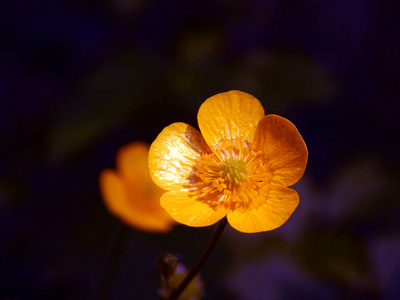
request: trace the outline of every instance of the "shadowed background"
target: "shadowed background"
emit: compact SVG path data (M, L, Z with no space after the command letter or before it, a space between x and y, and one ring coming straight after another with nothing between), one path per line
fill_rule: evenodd
M162 129L173 122L182 121L197 127L196 114L201 103L212 95L234 89L250 93L261 101L267 113L278 114L289 119L297 126L309 149L309 161L304 178L294 187L300 194L300 204L288 222L275 231L256 234L242 234L229 228L202 273L205 284L205 299L396 299L400 298L399 141L400 7L395 1L316 1L230 1L138 0L63 1L40 0L29 2L15 0L1 3L0 15L0 299L90 299L95 297L121 225L104 207L98 188L98 173L105 168L114 167L115 153L119 147L132 141L141 140L151 143ZM155 266L156 256L166 251L179 254L188 266L193 265L214 229L177 226L169 234L148 234L131 229L123 246L120 265L109 299L157 299L158 275Z

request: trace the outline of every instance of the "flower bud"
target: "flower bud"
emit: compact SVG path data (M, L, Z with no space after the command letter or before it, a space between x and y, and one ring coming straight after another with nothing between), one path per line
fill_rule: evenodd
M168 278L172 276L174 273L176 269L179 262L179 259L174 255L169 253L165 253L161 255L158 257L156 264L158 270L164 278Z

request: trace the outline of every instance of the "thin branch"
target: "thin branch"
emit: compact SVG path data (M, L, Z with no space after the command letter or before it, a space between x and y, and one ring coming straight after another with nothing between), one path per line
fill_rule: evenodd
M218 224L217 228L215 230L213 235L194 266L185 278L177 288L173 290L168 299L169 300L177 300L182 293L188 285L199 272L212 253L216 246L227 224L227 220L225 216Z
M128 237L130 230L130 228L126 225L122 223L117 236L105 270L105 273L98 291L96 299L100 300L104 300L108 299L114 282L116 277L118 268L122 253Z

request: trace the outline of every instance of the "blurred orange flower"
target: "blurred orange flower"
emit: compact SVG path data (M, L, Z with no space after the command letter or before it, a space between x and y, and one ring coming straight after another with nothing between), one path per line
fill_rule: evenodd
M259 232L275 229L285 223L300 202L297 192L287 187L294 184L302 177L307 163L308 153L305 143L295 126L285 118L275 115L265 115L263 107L257 99L246 93L237 91L218 94L206 100L201 106L198 113L198 122L201 133L186 123L173 123L162 131L150 147L149 158L150 174L156 184L167 191L161 198L160 203L175 220L186 225L195 227L212 225L226 216L231 226L239 231L248 233Z
M161 196L165 191L155 185L150 176L147 163L148 157L149 145L142 142L134 142L123 147L118 151L116 159L116 170L107 169L102 171L99 178L100 190L106 206L111 213L122 220L126 224L140 230L151 232L166 232L170 230L176 222L172 219L160 205L159 201Z

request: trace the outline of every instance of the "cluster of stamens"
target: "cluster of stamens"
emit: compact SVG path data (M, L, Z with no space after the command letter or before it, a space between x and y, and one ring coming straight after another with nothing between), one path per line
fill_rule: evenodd
M265 185L270 177L268 166L266 164L266 159L262 151L256 151L248 141L234 140L221 140L214 148L214 152L210 154L204 154L197 163L194 169L194 174L198 180L196 180L192 190L200 199L204 199L208 204L220 204L221 201L228 203L232 202L242 205L246 205L255 197L257 197L259 189ZM220 197L211 197L216 193L220 193Z

